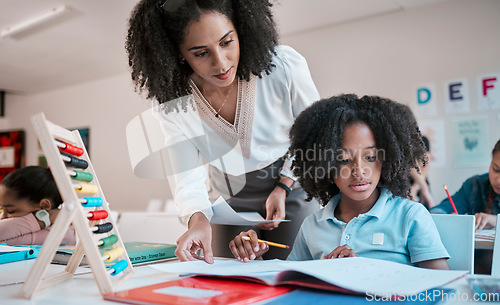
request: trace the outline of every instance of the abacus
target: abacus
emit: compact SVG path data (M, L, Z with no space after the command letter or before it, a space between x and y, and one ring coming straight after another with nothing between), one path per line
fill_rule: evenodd
M109 205L106 200L98 181L81 137L77 130L70 131L47 120L42 112L31 118L37 136L63 200L62 208L59 213L21 290L21 295L26 298L31 298L34 294L52 287L73 277L84 255L87 259L101 294L113 292L118 285L133 275L133 269L118 231L110 214ZM75 249L64 271L42 279L57 250L61 243L71 223L79 238ZM99 248L111 249L102 255ZM105 266L105 262L110 263L110 267Z

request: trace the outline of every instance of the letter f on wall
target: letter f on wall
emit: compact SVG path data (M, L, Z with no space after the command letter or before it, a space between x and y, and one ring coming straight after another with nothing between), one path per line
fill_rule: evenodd
M488 90L495 88L494 84L491 83L497 81L497 78L495 77L491 77L489 78L484 78L482 81L483 96L487 96L488 94Z

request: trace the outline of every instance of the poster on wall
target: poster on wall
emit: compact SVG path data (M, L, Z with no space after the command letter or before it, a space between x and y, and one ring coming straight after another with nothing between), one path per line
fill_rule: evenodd
M500 73L493 73L477 76L476 80L477 84L477 91L478 109L481 110L500 109Z
M467 79L463 78L464 79L457 79L448 81L444 83L444 91L445 110L446 114L469 113L470 111L469 87Z
M454 118L452 122L453 156L454 165L456 168L465 167L486 167L489 165L490 155L488 124L488 116L476 116L474 117Z
M437 105L435 85L432 83L422 85L417 87L415 92L416 102L416 115L419 117L424 117L435 116L437 113Z
M23 130L12 130L14 131L0 132L0 182L7 174L25 166L25 134Z
M445 124L443 120L433 120L431 121L419 121L419 125L422 135L422 136L426 137L429 142L429 157L430 165L432 169L437 168L444 168L446 165L446 145L445 128Z

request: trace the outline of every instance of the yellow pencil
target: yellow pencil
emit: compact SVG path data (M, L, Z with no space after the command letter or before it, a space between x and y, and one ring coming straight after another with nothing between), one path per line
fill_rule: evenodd
M270 246L278 247L280 248L284 248L286 249L291 248L287 245L281 244L272 242L259 239L257 241L260 243L266 243ZM250 237L246 236L243 236L242 238L249 241L251 240Z

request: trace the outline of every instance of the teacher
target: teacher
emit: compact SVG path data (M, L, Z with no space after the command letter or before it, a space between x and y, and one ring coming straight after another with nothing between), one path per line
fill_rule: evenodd
M259 238L292 245L303 218L320 207L316 201L306 202L307 196L295 180L291 168L293 159L286 156L289 145L288 132L298 114L319 98L305 59L291 47L278 45L278 36L269 0L141 0L131 13L126 44L131 74L136 90L145 94L146 98L156 101L155 112L166 140L168 163L164 166L170 171L169 184L173 191L178 214L188 224L188 230L178 239L176 254L181 261L202 259L211 264L214 256L233 257L227 244L246 227L209 224L212 214L211 203L222 195L236 212L258 212L268 220L292 220L288 222L273 222L258 225ZM277 248L268 251L266 258L286 258L290 250Z

